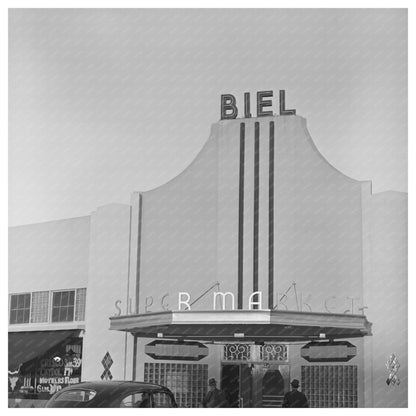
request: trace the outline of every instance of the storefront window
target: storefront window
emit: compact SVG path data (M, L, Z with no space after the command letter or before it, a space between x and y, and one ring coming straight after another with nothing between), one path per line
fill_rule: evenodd
M81 288L76 290L76 302L75 317L75 321L83 321L85 320L85 316L86 296L86 288Z
M29 293L14 294L10 296L9 312L10 312L9 324L21 324L28 323L35 324L39 323L56 322L85 321L86 292L86 288L80 288L75 290L64 290L52 292L52 301L50 301L51 291L41 291Z
M173 407L173 404L170 396L166 393L162 392L157 392L159 393L153 393L153 403L154 407L159 408L168 408Z
M169 363L145 363L144 374L144 382L159 384L169 388L174 395L178 406L195 408L200 406L208 388L208 365L204 364L191 364ZM162 406L165 402L164 400L159 402L155 402L156 407Z
M13 333L9 342L12 353L9 357L8 387L10 403L14 406L22 400L47 400L55 393L67 386L80 383L82 367L82 340L79 336L80 330L60 330L56 331L21 331ZM66 401L87 401L92 399L95 391L86 389L79 389L68 393L62 392L63 396L59 396L59 400Z
M357 384L357 365L313 365L311 366L302 366L301 370L302 382L301 381L302 389L309 401L310 407L328 408L349 407L357 407L358 403Z
M64 291L60 292L53 292L52 313L52 322L66 322L73 321L74 319L75 295L75 291Z
M29 323L30 315L30 300L31 296L30 293L24 293L26 294L11 295L10 304L10 324L14 324Z
M48 321L49 294L49 291L42 291L40 292L33 292L32 295L31 319L31 323L44 323Z

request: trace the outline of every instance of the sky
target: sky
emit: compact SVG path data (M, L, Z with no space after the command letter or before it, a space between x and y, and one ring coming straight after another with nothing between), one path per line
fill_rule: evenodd
M331 164L347 175L358 180L373 180L373 193L389 190L407 191L407 13L405 9L174 9L11 9L9 15L9 226L88 215L99 206L111 203L129 203L132 192L149 190L172 179L190 164L208 138L211 126L220 119L220 94L231 93L241 102L244 92L274 90L274 111L278 108L278 89L286 89L286 105L307 119L308 129L318 149Z

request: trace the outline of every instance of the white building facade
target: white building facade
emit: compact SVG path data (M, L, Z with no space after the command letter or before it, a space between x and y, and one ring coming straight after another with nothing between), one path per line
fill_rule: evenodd
M112 204L101 207L86 217L11 228L9 235L9 349L9 377L34 388L33 401L38 391L40 364L58 353L64 355L62 371L77 375L77 368L66 370L65 363L80 359L80 380L131 379L161 383L172 389L180 406L198 407L212 376L227 391L232 407L278 407L291 379L299 379L312 407L407 407L407 194L392 191L372 195L371 182L351 179L329 164L317 149L308 133L304 117L291 115L222 120L214 124L209 139L191 165L171 181L151 191L133 193L130 205ZM28 364L19 361L17 342L43 331L56 331L59 343L43 350ZM69 382L56 369L60 383L50 383L50 393Z

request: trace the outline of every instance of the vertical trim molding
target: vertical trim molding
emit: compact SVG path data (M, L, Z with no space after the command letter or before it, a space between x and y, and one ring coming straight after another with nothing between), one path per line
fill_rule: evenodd
M258 260L259 262L259 184L260 186L259 178L260 170L259 162L260 154L259 156L260 148L260 144L259 140L260 132L260 123L255 121L254 153L254 211L253 234L253 292L257 292L259 285L258 273L259 267Z
M273 295L274 291L274 142L275 128L274 121L270 122L269 137L269 207L268 211L269 217L269 230L268 228L269 239L268 250L269 248L268 269L268 308L273 310L274 306L274 299Z
M137 255L137 261L136 280L135 303L135 313L139 313L139 306L140 284L140 277L141 261L141 257L142 223L143 200L142 194L139 194L139 203L138 226L138 232Z
M127 271L128 275L127 282L127 290L126 301L127 309L129 304L130 290L130 280L131 276L130 274L131 254L131 250L132 228L132 208L130 205L129 214L129 237L128 260L128 264ZM124 380L126 379L127 363L128 338L129 337L125 336L124 355L124 365L123 376Z
M239 196L238 229L238 296L237 309L243 309L243 251L244 229L244 169L245 147L245 123L240 123L240 149L239 172Z
M132 380L135 381L136 381L137 373L136 366L137 368L137 335L135 334L132 336L134 337L133 348L133 361L132 376Z

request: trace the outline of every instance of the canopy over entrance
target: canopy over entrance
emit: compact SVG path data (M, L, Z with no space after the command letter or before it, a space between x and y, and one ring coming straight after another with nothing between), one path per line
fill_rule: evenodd
M275 341L280 342L301 341L313 339L339 339L361 337L371 334L371 323L362 315L355 315L303 312L268 310L223 310L219 311L168 311L153 313L110 317L110 329L129 332L138 337L153 338L169 338L208 341L227 342L239 340L259 342Z
M70 339L79 337L80 330L61 330L57 331L39 331L17 332L10 332L8 336L8 367L10 372L18 369L20 365L27 363L32 360L44 356L49 351L60 344L65 342Z

